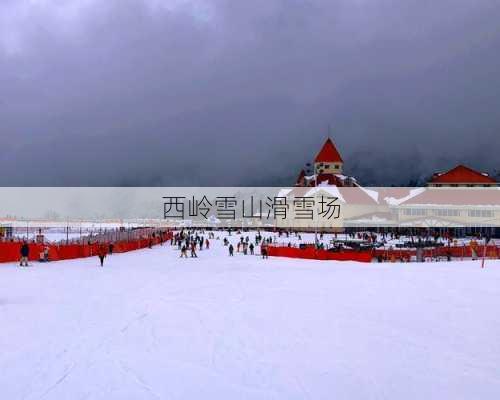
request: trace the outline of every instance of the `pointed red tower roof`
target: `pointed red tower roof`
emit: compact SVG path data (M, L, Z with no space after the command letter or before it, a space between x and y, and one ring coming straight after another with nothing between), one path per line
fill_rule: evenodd
M495 179L492 178L486 174L481 173L463 165L458 165L458 166L444 173L438 174L434 174L433 178L431 179L431 183L444 183L448 184L459 183L480 183L489 184L496 183Z
M317 162L343 162L339 152L330 138L328 138L320 151L317 155L314 161Z

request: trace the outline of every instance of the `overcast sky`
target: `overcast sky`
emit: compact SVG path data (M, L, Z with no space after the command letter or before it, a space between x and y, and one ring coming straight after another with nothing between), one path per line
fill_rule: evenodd
M0 185L178 185L291 185L302 166L314 157L328 134L328 128L345 161L345 173L355 175L363 184L395 185L464 163L490 172L500 168L500 0L487 0L49 0L1 0L0 11Z

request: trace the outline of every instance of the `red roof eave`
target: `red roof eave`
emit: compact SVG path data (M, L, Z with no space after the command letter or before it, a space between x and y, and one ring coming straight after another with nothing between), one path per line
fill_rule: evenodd
M429 183L456 184L460 183L465 184L491 184L496 183L496 180L490 177L463 165L460 165L442 174L434 176Z

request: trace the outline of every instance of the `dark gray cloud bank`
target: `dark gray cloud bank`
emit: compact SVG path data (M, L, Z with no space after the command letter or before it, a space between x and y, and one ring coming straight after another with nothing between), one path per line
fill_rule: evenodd
M500 2L496 0L241 0L66 0L2 0L0 8L0 185L290 185L301 167L315 155L327 135L328 126L346 162L345 170L367 184L402 184L461 163L492 172L500 168Z

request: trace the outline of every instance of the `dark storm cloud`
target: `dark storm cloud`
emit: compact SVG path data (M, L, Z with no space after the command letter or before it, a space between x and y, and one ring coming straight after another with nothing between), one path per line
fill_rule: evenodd
M328 127L344 157L346 173L355 174L363 184L403 184L462 162L491 172L500 167L497 154L500 147L500 30L500 5L499 1L441 0L437 1L301 0L205 1L141 0L3 1L0 5L0 185L260 185L291 184L299 169L315 155L327 135Z

